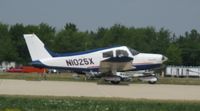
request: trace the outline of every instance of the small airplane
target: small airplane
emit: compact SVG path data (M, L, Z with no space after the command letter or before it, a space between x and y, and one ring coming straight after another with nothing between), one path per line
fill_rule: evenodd
M159 68L163 63L168 58L160 54L139 53L139 52L135 50L125 46L117 46L102 48L80 52L70 53L56 53L47 49L42 41L34 34L24 34L24 36L32 61L31 64L36 67L60 69L64 69L76 72L83 72L87 75L93 76L97 76L102 78L106 81L108 81L114 84L118 84L125 79L117 72L121 72L134 71L143 70L147 70L155 68ZM154 83L157 82L157 77L152 74L148 75L150 74L145 75L145 73L141 78L150 83Z

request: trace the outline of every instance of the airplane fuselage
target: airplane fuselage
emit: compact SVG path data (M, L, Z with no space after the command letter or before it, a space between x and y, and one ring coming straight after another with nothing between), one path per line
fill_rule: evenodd
M72 53L60 54L50 52L53 57L51 58L46 58L34 61L31 63L35 66L45 67L54 68L59 68L78 71L80 70L83 71L99 71L100 63L102 61L108 58L112 57L125 56L133 58L133 60L132 64L133 68L132 70L145 70L154 68L159 67L164 62L166 58L163 55L159 54L137 53L131 52L131 51L128 47L124 46L116 46L118 47L113 47L101 49L91 50L83 52L76 53Z

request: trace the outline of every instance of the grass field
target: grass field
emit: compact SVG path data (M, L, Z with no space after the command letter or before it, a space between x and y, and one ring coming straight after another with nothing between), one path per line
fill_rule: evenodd
M0 111L199 111L200 107L200 101L176 101L146 100L132 100L113 98L96 98L76 97L44 97L24 96L0 96Z
M69 73L53 74L46 74L46 77L43 76L43 75L36 73L0 73L0 78L3 79L14 79L27 80L31 80L35 81L42 80L48 80L63 81L85 81L85 80L84 76L80 76L79 78L75 77L73 77L73 74L75 73Z
M170 84L185 85L200 85L200 78L177 78L169 77L165 77L163 78L159 78L158 84Z
M94 82L98 82L98 80L88 80L86 81L84 76L82 75L77 78L78 77L73 77L73 73L69 73L53 74L47 74L46 78L45 78L39 74L33 73L0 73L0 79L14 79L29 80L38 81L42 80L63 81L77 81ZM172 84L189 85L200 85L200 78L183 78L167 77L160 77L158 83L159 84ZM129 83L139 84L137 83L142 83L142 82L138 80L136 78L131 82Z
M14 96L0 95L0 111L199 111L200 107L200 101L172 101L160 100L132 99L109 98L103 98L81 97L53 97L31 96ZM37 81L44 80L44 78L37 74L33 74L13 73L0 73L0 79L17 79L30 80ZM174 78L168 77L166 78L160 78L158 84L191 84L200 85L200 78ZM48 74L46 78L47 80L66 81L85 81L84 76L80 76L80 78L76 78L76 79L72 77L72 74ZM143 83L136 80L134 80L134 81L130 83ZM99 80L91 80L88 82L96 82Z

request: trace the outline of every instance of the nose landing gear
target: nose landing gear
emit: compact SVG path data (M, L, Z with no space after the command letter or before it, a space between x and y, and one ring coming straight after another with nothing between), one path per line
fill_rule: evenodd
M103 77L104 81L108 81L112 83L113 84L119 84L121 82L121 78L118 76L110 76L106 77Z
M158 80L159 79L155 76L150 76L146 77L141 77L138 79L144 82L148 82L150 84L155 84Z

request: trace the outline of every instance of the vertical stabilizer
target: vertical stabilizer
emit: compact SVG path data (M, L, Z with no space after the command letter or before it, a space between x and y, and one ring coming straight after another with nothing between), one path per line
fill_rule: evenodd
M32 61L38 60L46 58L52 58L52 57L45 48L44 45L44 43L34 34L24 34L24 37L29 51Z

